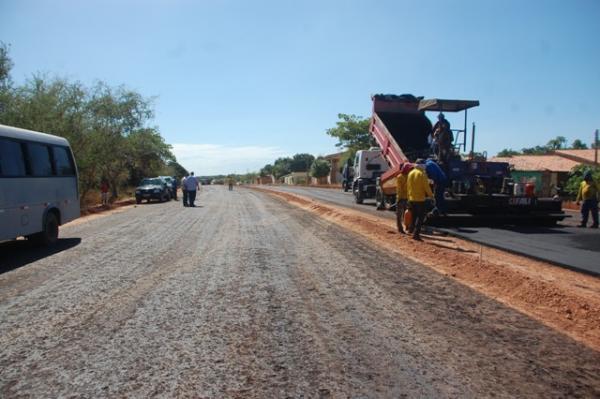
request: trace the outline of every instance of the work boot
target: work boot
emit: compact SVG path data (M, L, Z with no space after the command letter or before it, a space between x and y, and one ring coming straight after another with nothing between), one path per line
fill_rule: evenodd
M415 235L411 238L413 238L413 240L418 241L422 241L422 239L419 235Z
M594 224L590 226L590 228L594 228L595 229L599 228L599 225L598 224Z
M588 227L584 224L580 224L578 225L577 226L577 227L582 228Z

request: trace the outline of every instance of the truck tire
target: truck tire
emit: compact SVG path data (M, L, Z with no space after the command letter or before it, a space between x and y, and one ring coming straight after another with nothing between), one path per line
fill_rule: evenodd
M354 191L355 201L356 204L362 204L364 200L364 196L362 190L362 186L359 182L355 187Z
M58 241L59 229L59 224L57 216L54 212L49 212L46 216L45 220L43 221L42 232L35 234L31 236L35 244L47 246L50 245L54 245Z
M375 198L376 200L376 209L379 210L384 210L385 208L385 198L383 193L379 187L379 185L376 190Z

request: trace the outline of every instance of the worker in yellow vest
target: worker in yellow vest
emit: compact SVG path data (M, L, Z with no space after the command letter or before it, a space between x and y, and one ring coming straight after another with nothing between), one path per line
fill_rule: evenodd
M413 169L413 165L407 162L402 165L400 169L400 172L396 179L396 208L397 228L399 233L405 233L404 226L404 215L407 208L408 199L407 188L407 179L409 172Z
M417 240L421 240L420 235L421 228L425 217L425 200L428 198L433 198L433 195L425 169L425 160L419 159L412 170L408 175L407 180L407 187L408 207L411 211L412 215L412 221L411 226L414 226L413 233L413 239Z
M599 191L598 184L593 179L592 173L589 170L584 173L584 179L581 183L578 192L576 200L578 206L582 200L583 202L581 209L582 219L580 225L577 227L586 227L589 215L591 212L593 221L591 228L599 228L599 220L598 197Z

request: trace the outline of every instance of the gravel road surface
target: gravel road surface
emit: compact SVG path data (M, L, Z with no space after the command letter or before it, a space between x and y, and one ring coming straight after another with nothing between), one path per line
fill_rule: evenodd
M546 227L524 226L506 228L482 227L445 227L436 229L453 235L486 245L524 255L549 262L578 271L600 276L600 229L582 229L575 227L581 218L578 212L566 211L571 217L564 220L556 227ZM306 187L275 186L270 189L293 193L317 200L339 205L373 215L395 219L394 212L376 210L374 200L368 200L363 204L357 205L351 192L345 193L340 190Z
M513 397L600 397L600 355L533 320L427 268L382 251L356 235L268 195L244 189L229 192L222 187L206 187L199 195L199 208L183 208L180 202L142 205L122 212L65 227L58 247L50 251L29 248L24 241L0 244L0 397L179 397L234 398Z

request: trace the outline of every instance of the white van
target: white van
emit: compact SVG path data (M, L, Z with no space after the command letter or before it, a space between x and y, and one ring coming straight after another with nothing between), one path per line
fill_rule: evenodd
M80 211L77 170L69 142L63 138L47 134L6 126L0 124L0 241L9 240L24 236L46 245L55 243L58 239L58 226L80 217Z

